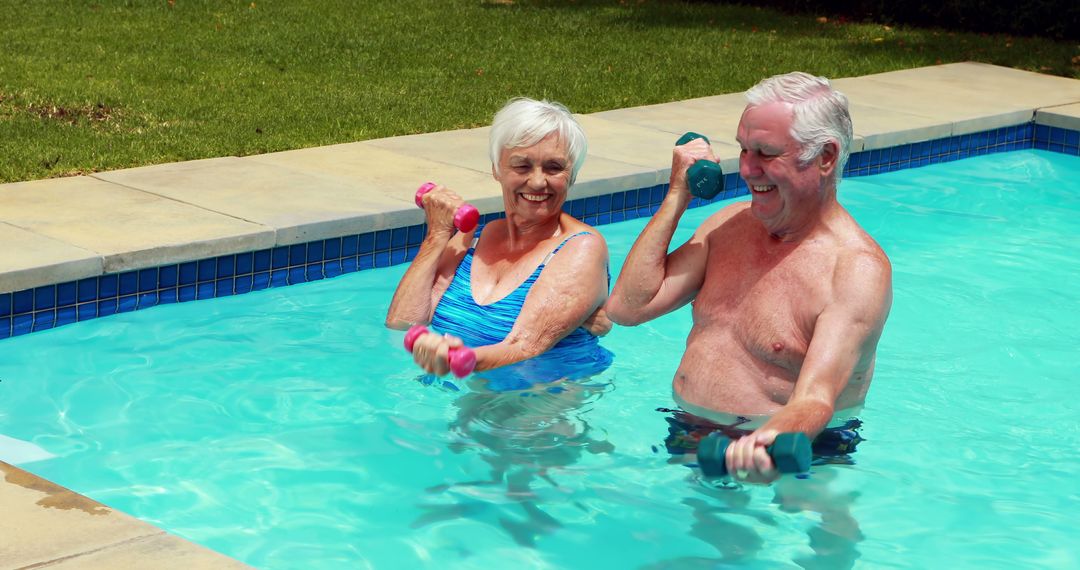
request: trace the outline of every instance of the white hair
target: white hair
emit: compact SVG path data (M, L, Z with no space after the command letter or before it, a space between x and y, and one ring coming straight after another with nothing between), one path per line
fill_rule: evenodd
M803 166L821 155L826 144L835 141L838 151L835 179L839 181L849 156L853 132L847 96L833 89L828 79L801 72L792 72L764 79L745 93L748 103L753 106L779 102L790 104L793 112L793 117L790 135L803 147L799 159Z
M558 102L541 101L520 97L511 100L496 113L490 131L490 157L496 173L499 174L499 159L502 151L506 149L532 146L554 132L558 132L558 137L566 146L571 168L570 184L573 184L586 156L587 142L583 129L566 107Z

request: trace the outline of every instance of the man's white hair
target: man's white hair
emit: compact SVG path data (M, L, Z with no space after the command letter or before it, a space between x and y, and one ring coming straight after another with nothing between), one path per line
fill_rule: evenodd
M745 93L748 103L753 106L779 102L790 104L793 111L793 118L790 135L803 147L798 160L804 165L821 155L826 144L836 142L838 153L835 178L838 183L850 154L850 146L853 135L848 99L844 94L833 89L828 79L801 72L792 72L764 79Z

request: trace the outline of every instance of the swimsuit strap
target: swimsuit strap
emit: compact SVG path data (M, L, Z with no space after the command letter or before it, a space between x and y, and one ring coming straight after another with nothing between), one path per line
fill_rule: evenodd
M568 241L573 238L582 235L587 235L591 232L586 231L582 231L569 236L562 241L557 247L546 256L537 269L542 269L551 259L555 254L559 252Z

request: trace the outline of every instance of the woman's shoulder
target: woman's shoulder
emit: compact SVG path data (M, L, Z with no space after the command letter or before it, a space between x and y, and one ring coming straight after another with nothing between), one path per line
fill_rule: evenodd
M578 236L578 234L589 234L589 239L598 241L607 244L605 239L599 230L569 215L564 213L561 221L564 230L562 235L570 236ZM573 239L579 239L576 237Z

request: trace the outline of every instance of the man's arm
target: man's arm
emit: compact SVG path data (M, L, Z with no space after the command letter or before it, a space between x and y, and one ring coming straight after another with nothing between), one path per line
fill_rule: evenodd
M856 370L868 370L871 365L892 303L891 267L884 254L863 252L842 261L834 275L833 300L817 318L809 347L792 394L787 403L758 430L730 446L727 454L729 471L747 473L746 480L757 482L771 481L778 475L764 450L778 433L801 431L812 439L825 428L833 416L837 402Z
M625 261L606 307L609 319L617 323L630 326L639 324L671 311L689 302L699 290L704 277L705 263L708 258L707 245L707 231L698 230L691 239L669 255L670 242L679 222L691 199L686 177L686 169L698 159L712 159L711 150L702 138L675 148L668 192L659 209L653 216L635 242Z

